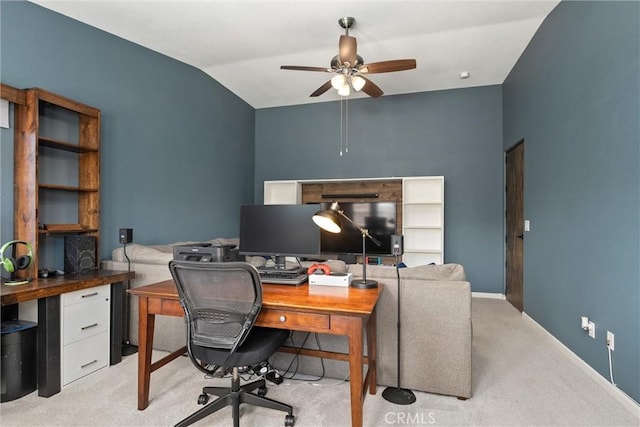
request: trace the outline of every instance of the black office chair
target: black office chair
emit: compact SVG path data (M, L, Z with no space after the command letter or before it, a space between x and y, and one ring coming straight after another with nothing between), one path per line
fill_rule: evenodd
M187 426L227 406L231 406L234 426L239 427L239 405L245 403L287 412L284 426L293 426L295 422L292 407L265 397L266 387L264 378L241 386L238 367L255 366L271 357L289 336L289 331L253 326L262 305L262 286L257 270L250 264L239 262L211 263L206 262L170 261L169 267L177 288L186 316L188 353L194 365L205 374L212 375L218 370L223 376L228 368L232 368L231 387L204 387L197 403L207 404L210 393L220 397L178 423L177 427Z

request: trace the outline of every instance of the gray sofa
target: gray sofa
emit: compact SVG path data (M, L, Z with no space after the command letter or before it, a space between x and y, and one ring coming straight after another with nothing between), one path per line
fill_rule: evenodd
M374 279L385 286L377 306L378 384L382 386L397 386L397 335L398 273L401 286L401 350L401 387L414 390L466 398L471 397L471 357L472 337L471 314L471 288L461 264L445 264L396 269L385 266L367 266L367 278ZM166 265L172 258L172 246L183 242L179 242L172 245L152 246L131 245L127 247L127 254L137 277L130 282L132 288L172 278ZM348 366L343 362L304 357L294 361L290 354L279 354L271 361L277 368L315 376L323 375L335 378L347 378ZM154 349L173 351L185 343L184 321L177 318L157 317ZM305 347L346 352L347 344L345 337L327 335L307 336ZM112 253L113 260L102 261L102 268L122 270L129 267L121 247ZM132 297L130 309L130 340L136 345L138 319L137 300ZM355 279L362 276L362 265L346 265L340 261L330 261L333 271L350 271ZM296 345L301 345L306 335L297 331L292 337ZM237 239L215 239L211 242L236 243ZM260 259L247 259L255 265Z

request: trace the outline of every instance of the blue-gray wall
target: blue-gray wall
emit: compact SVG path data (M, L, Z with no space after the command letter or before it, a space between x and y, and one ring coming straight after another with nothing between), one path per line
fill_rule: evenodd
M253 169L254 109L200 70L142 47L30 3L1 1L1 28L1 81L17 88L39 87L98 108L102 113L101 187L101 259L109 259L113 248L118 246L117 232L120 227L134 228L134 242L147 244L186 240L203 240L221 236L234 237L238 235L239 205L254 202ZM2 209L1 242L12 238L12 204L13 162L12 133L3 129L2 136Z
M464 263L474 291L503 292L503 150L525 138L525 215L533 224L525 242L525 311L603 375L608 377L604 330L615 332L614 373L620 388L639 401L640 365L639 205L640 189L639 154L639 2L562 2L546 20L503 86L435 92L349 101L349 154L339 157L340 105L336 102L259 110L255 111L203 73L191 67L29 3L0 2L0 81L19 88L38 86L102 109L102 258L109 258L119 227L133 227L136 242L147 243L237 235L238 205L262 200L262 181L274 179L309 179L429 175L445 175L446 231L446 261ZM13 150L11 130L2 130L0 149L0 242L12 237ZM578 328L579 316L585 314L597 323L597 340L591 340Z
M640 3L635 2L562 2L547 18L503 85L504 105L504 147L508 147L523 138L525 142L525 217L531 220L531 231L525 237L524 300L526 312L602 375L608 378L608 357L605 341L607 329L615 334L613 365L615 381L621 389L640 402L640 270L640 204L640 123ZM596 324L596 340L591 339L579 328L581 315L588 315Z
M475 292L503 293L503 176L502 131L502 94L500 85L476 88L433 92L348 101L348 152L340 157L340 101L256 110L256 170L255 181L256 201L263 201L263 181L279 179L311 179L441 175L445 177L445 261L462 263Z

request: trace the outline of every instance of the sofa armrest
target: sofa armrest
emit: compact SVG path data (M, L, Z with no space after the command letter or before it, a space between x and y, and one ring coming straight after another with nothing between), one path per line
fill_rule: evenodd
M471 394L471 361L472 339L471 308L471 288L469 282L460 281L402 280L400 307L401 313L401 382L403 387L468 398Z

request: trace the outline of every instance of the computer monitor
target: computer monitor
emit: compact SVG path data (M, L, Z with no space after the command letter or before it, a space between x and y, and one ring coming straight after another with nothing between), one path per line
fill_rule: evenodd
M320 231L311 218L320 208L320 204L308 204L304 205L241 205L240 219L239 250L240 255L258 255L275 257L276 268L285 270L285 260L287 256L302 257L312 257L320 255Z
M381 246L377 246L369 238L365 239L366 255L392 255L391 236L396 234L397 212L395 202L339 202L340 207L348 217L360 226L367 229L371 235L381 242ZM342 232L336 234L321 230L321 254L342 254L355 255L362 254L362 233L346 221L343 221ZM322 209L328 209L331 203L321 203Z

